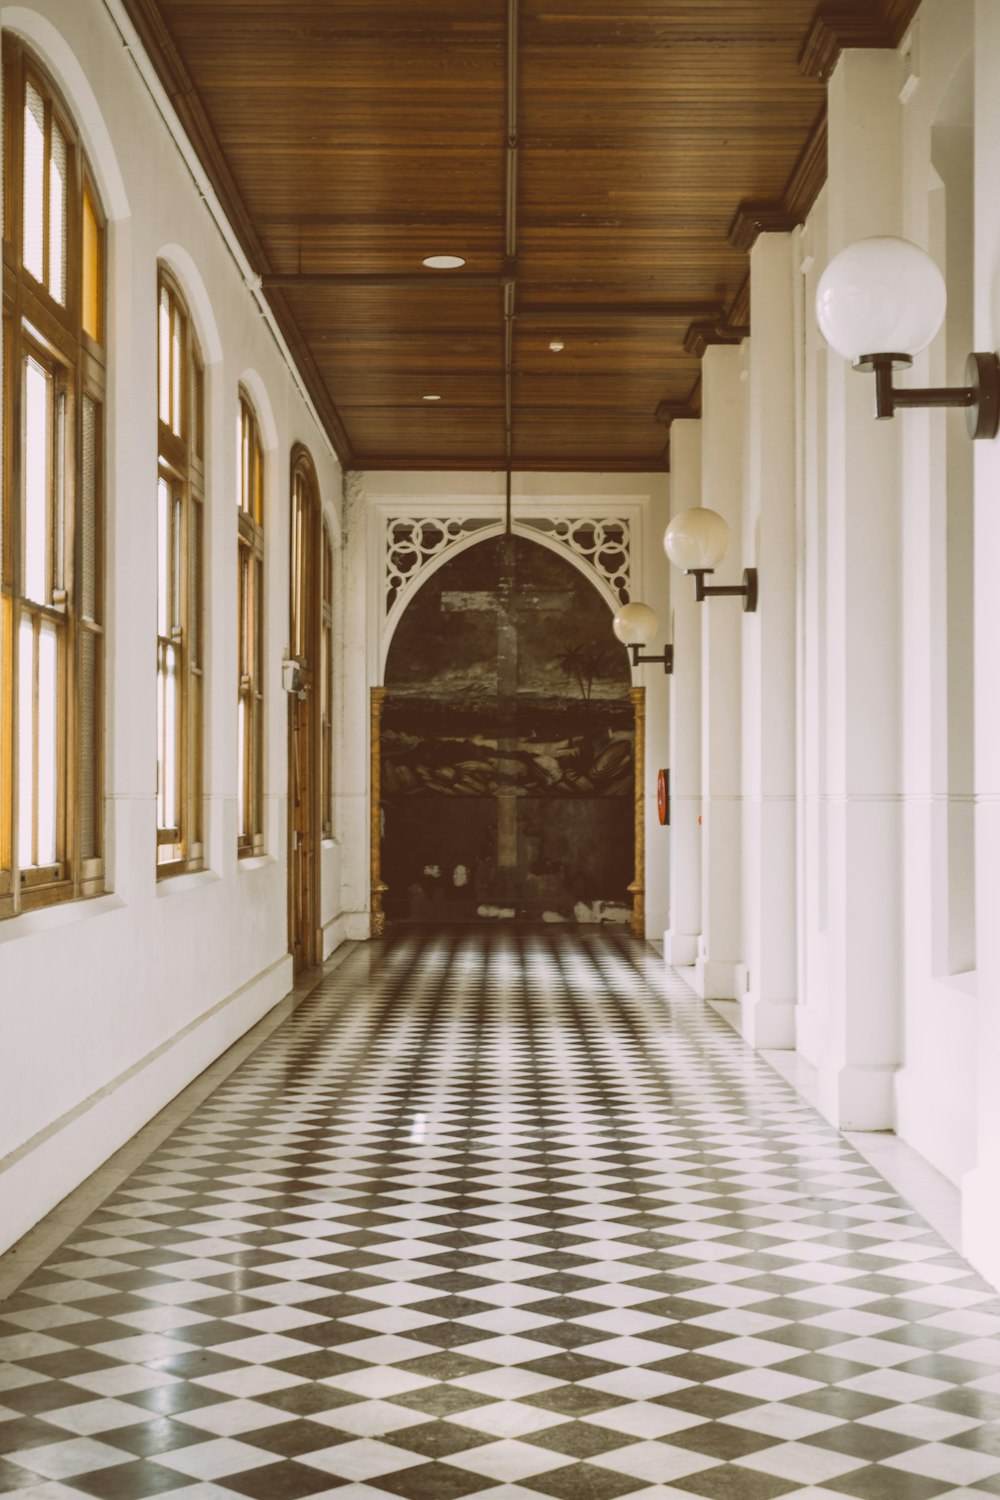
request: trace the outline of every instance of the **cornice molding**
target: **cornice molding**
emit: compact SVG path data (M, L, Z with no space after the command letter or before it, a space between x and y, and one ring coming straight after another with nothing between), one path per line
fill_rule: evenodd
M748 335L750 330L748 325L734 325L721 319L714 322L708 321L697 321L689 325L684 340L685 352L700 359L708 347L715 345L735 345L741 343Z
M272 270L220 144L212 128L193 81L154 0L123 0L124 7L188 138L207 175L248 261L263 280ZM266 293L276 322L297 365L303 381L344 467L351 465L352 448L339 415L283 292L271 289Z
M673 421L691 418L697 415L689 401L663 400L659 403L654 413L654 419L659 423L669 428Z
M787 232L795 227L799 221L782 202L758 202L747 200L740 204L729 227L728 236L730 244L737 250L750 251L759 234L765 232Z
M892 49L900 43L922 0L878 0L864 8L837 0L829 0L816 11L799 53L798 66L800 74L826 81L830 77L843 50L850 48Z

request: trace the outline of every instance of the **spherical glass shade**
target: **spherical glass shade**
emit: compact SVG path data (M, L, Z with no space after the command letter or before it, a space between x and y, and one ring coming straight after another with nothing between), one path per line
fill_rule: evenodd
M851 362L867 354L916 354L928 345L941 326L947 305L944 278L932 258L911 242L896 237L873 237L851 244L832 259L820 279L816 297L816 311L819 328L830 345Z
M684 571L712 570L720 563L727 549L730 536L729 528L723 517L713 510L703 507L697 507L680 513L671 520L664 535L664 548L669 559L676 566Z
M635 602L623 606L615 616L612 623L613 631L618 640L627 646L644 646L654 638L658 629L658 617L652 608L640 602Z

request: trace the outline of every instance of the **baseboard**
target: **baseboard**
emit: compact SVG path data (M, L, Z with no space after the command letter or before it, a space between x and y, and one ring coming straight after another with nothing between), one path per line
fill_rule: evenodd
M350 930L352 914L342 912L327 922L321 930L322 961L326 961L343 943L353 936Z
M736 980L737 961L713 960L700 956L697 960L692 974L688 981L699 996L704 999L734 999L737 993Z
M672 967L692 967L697 960L700 935L677 932L671 929L666 929L663 934L663 950L665 962Z
M968 1115L962 1115L953 1102L940 1088L936 1079L905 1065L895 1074L896 1133L943 1175L958 1186L974 1166L976 1158L976 1123L974 1113L974 1091L970 1091Z
M184 1088L287 995L293 984L291 956L286 953L250 982L228 995L191 1023L0 1160L0 1252L13 1245L173 1099Z

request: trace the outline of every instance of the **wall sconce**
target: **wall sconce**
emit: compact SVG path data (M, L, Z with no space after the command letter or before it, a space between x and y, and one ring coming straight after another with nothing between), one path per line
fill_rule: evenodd
M707 586L704 578L713 572L724 556L730 539L729 527L724 518L712 509L696 507L680 513L671 520L664 535L664 548L670 561L685 573L694 576L696 585L696 601L700 603L710 596L742 596L744 612L756 612L758 600L758 575L756 567L744 569L742 585Z
M1000 362L994 353L970 353L965 366L965 387L896 388L893 384L893 372L911 366L913 357L929 344L942 325L946 308L946 291L943 276L932 258L913 243L897 237L871 237L848 246L830 261L820 280L816 298L817 322L827 342L859 371L875 374L875 419L891 418L897 408L926 407L965 407L968 432L971 438L995 438L1000 427Z
M631 650L633 665L663 663L665 673L670 674L673 670L673 645L666 645L662 656L643 656L640 649L652 640L659 628L658 617L652 608L642 603L636 602L623 606L614 617L612 624L613 631L618 640Z

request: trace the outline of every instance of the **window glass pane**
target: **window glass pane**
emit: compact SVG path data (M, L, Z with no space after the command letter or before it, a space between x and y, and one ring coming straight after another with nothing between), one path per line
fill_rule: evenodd
M29 81L26 85L24 120L23 193L23 237L22 256L24 266L37 281L41 281L44 274L44 103L41 96Z
M102 267L101 260L101 233L90 191L85 186L83 198L82 233L82 324L84 332L97 342L101 340Z
M53 121L51 129L51 151L49 167L49 265L48 288L52 296L63 305L66 300L67 175L68 152L66 140L58 126Z
M241 834L253 832L247 825L246 786L246 723L247 705L245 700L241 697L238 703L238 763L239 771L237 783L238 807L238 827Z
M174 494L171 507L171 528L170 545L171 567L171 593L169 609L169 625L172 631L182 627L181 599L182 587L182 508L180 494Z
M181 319L175 308L172 324L170 359L170 425L175 434L182 435L183 431L182 393L184 384L182 360L183 352Z
M81 494L80 500L81 554L80 604L83 617L90 620L98 620L97 593L98 580L97 557L98 532L97 517L97 445L98 429L97 406L91 398L84 397L82 404Z
M38 685L38 769L37 858L40 865L53 864L57 858L56 827L58 761L57 755L58 683L57 661L58 651L58 627L51 621L43 620L40 627Z
M202 644L201 639L203 574L202 569L202 508L200 503L193 501L190 505L190 562L189 585L191 592L191 603L189 611L189 637L191 667L200 668L202 664Z
M67 403L65 392L60 392L56 395L55 406L53 505L52 588L66 590L65 561L66 505L66 488L65 451Z
M171 368L170 363L170 298L166 287L161 287L160 292L158 327L159 419L169 426L171 412L170 389Z
M99 851L97 708L97 683L98 637L88 630L83 630L80 640L80 678L79 689L81 746L80 751L80 778L79 795L81 856L85 859L97 858Z
M48 372L29 356L24 363L24 596L42 604L49 602L48 576L49 572L49 410L51 381Z
M169 487L165 479L160 478L157 491L158 515L158 597L157 630L160 637L166 637L169 631L168 616L169 594L167 582L169 562L168 531L169 501Z
M34 630L31 618L22 618L19 629L18 740L18 862L22 869L34 865L34 773L35 769L33 700L34 694Z
M246 445L245 410L241 401L237 419L237 502L240 509L246 510Z
M161 755L160 774L160 828L173 828L177 826L177 649L173 646L165 646L164 651L164 668L161 678L159 723Z

